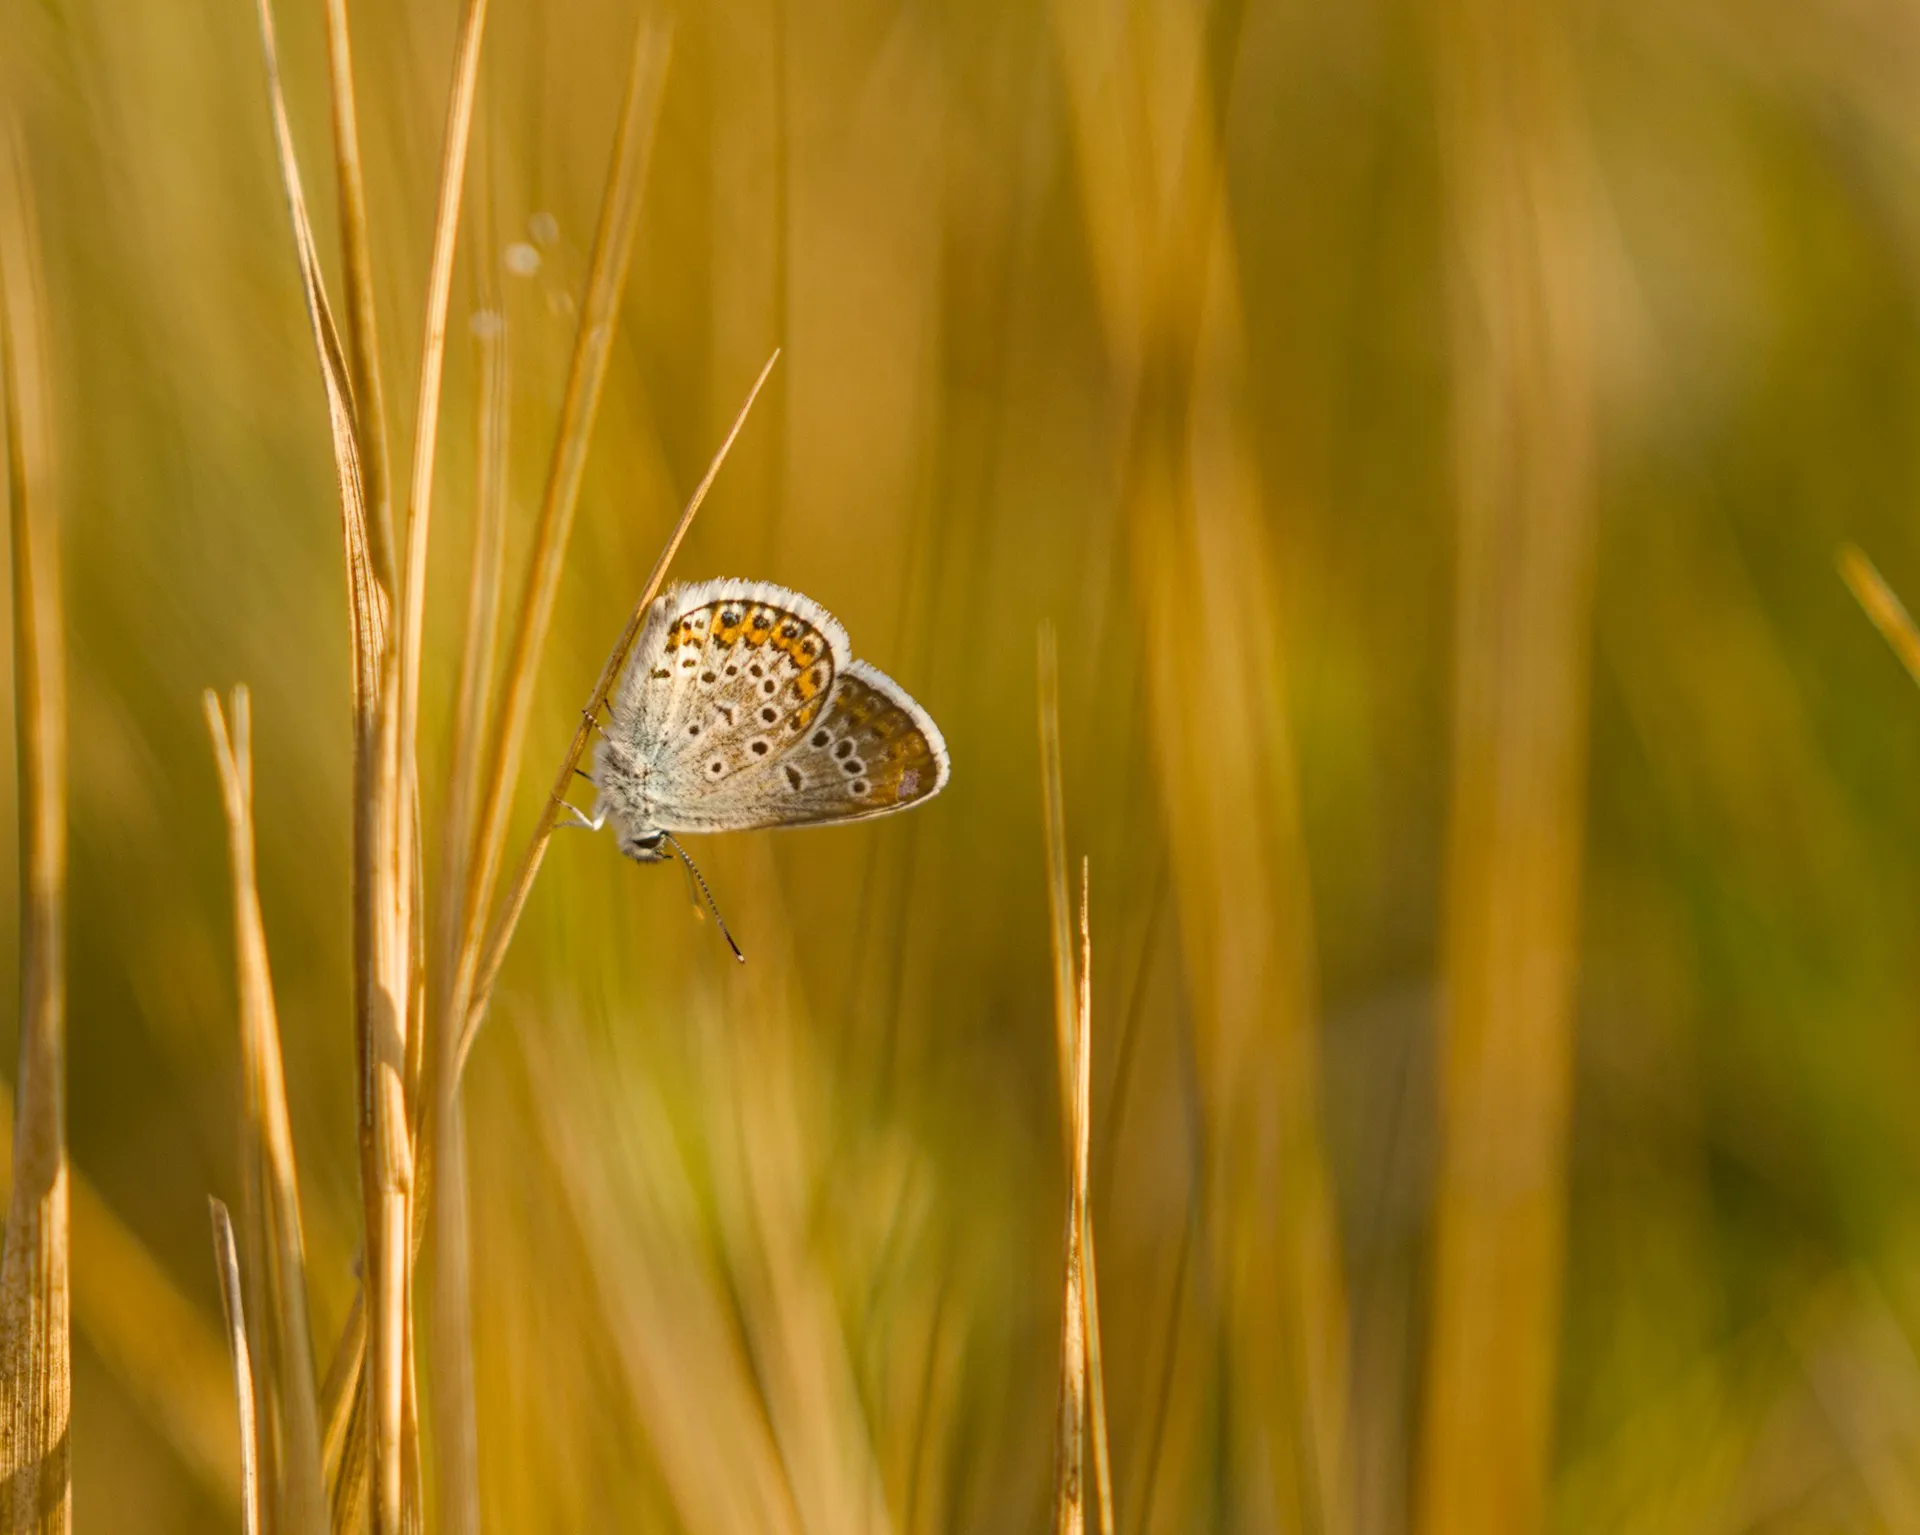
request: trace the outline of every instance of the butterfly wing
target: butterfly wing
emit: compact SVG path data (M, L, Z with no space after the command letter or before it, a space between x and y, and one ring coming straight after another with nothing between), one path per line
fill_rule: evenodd
M845 633L831 615L804 596L767 583L716 581L675 590L656 601L615 698L607 735L626 749L638 772L642 802L629 815L636 823L673 832L739 830L863 819L904 809L939 792L950 773L945 743L930 716L892 679L864 662L850 661Z
M927 712L892 679L865 662L855 661L837 677L827 706L817 721L778 758L722 790L719 821L728 828L787 826L861 820L905 809L938 793L949 777L949 759L942 735Z

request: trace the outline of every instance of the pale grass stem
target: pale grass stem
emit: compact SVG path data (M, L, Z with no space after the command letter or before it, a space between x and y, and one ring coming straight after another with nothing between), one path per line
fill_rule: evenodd
M353 656L353 697L358 751L370 732L371 716L379 687L379 672L387 653L390 597L380 584L370 541L350 376L321 273L284 100L270 0L256 0L277 154L293 232L304 295L327 398L332 446L341 505ZM366 799L356 788L356 807ZM365 902L356 894L356 908Z
M20 867L20 1039L11 1187L0 1271L0 1532L64 1535L71 1521L68 1158L66 1140L65 914L67 849L67 721L59 525L53 457L41 250L24 149L12 120L0 120L0 395L4 396L11 557Z
M1060 1398L1056 1448L1055 1535L1079 1535L1086 1527L1085 1463L1091 1447L1098 1532L1113 1535L1114 1509L1090 1194L1090 938L1087 865L1083 859L1077 950L1068 882L1058 698L1057 646L1051 626L1043 626L1038 639L1039 717L1044 828L1063 1133L1069 1173L1069 1213L1065 1251Z
M352 387L368 515L370 555L376 580L391 597L394 587L391 451L385 417L384 386L380 361L367 202L360 145L346 0L326 0L330 94Z
M1851 543L1840 546L1836 561L1841 574L1856 600L1915 681L1920 684L1920 633L1905 607L1864 553Z
M270 1363L262 1399L276 1404L270 1419L277 1429L273 1458L280 1480L275 1529L317 1535L326 1528L323 1476L305 1275L304 1238L275 1004L256 874L252 789L250 699L244 686L233 692L230 724L212 690L203 699L227 817L233 890L243 1089L242 1177L250 1191L247 1212L261 1223L248 1244L264 1257L254 1290L265 1297L268 1311L255 1313L258 1326L271 1329L273 1346L260 1352Z
M258 1464L258 1418L253 1386L251 1351L248 1338L239 1261L231 1219L226 1206L216 1198L209 1198L215 1258L232 1362L240 1439L241 1494L244 1535L259 1535L262 1527Z

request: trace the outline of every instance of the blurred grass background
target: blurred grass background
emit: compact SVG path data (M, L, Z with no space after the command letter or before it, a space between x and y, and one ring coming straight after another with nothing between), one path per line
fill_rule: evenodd
M932 807L859 829L716 839L696 850L752 962L738 973L674 874L628 866L602 837L552 848L467 1079L483 1500L490 1529L1006 1531L1039 1527L1050 1499L1063 1199L1034 709L1034 632L1058 625L1069 846L1093 862L1094 1202L1120 1530L1448 1529L1444 1485L1530 1456L1543 1481L1496 1527L1618 1531L1904 1529L1920 1517L1920 700L1832 572L1843 538L1919 595L1920 14L1893 4L1136 4L687 2L677 30L640 237L544 681L524 817L667 526L768 351L786 354L675 571L767 577L812 594L941 721L956 774ZM234 1526L205 1194L234 1192L238 1097L228 888L201 688L253 687L260 852L323 1353L351 1298L358 1211L349 1017L347 644L332 471L247 6L4 2L0 83L24 126L47 251L68 573L72 721L71 1142L104 1211L75 1217L74 1501L81 1527L154 1532ZM463 249L442 456L425 750L444 750L473 476L473 260L495 265L512 355L515 559L540 484L633 16L595 3L495 8L482 87L501 248ZM1518 1013L1564 1023L1534 1085L1477 1099L1481 1133L1551 1217L1528 1299L1446 1276L1444 1126L1462 1110L1447 978L1469 973L1473 911L1520 924L1519 968L1561 945L1564 980ZM455 9L359 7L355 45L390 396L404 434ZM1552 834L1503 865L1468 817L1478 749L1543 728L1585 764L1542 791ZM1515 1347L1546 1427L1460 1434L1429 1364L1480 1321L1537 1312ZM296 135L325 164L325 59L317 7L284 6L279 19ZM1490 815L1531 791L1492 769ZM1509 708L1469 708L1476 674Z

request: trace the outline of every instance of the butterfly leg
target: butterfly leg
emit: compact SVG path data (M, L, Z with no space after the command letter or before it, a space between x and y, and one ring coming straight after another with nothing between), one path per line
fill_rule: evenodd
M569 802L562 800L559 807L570 813L572 820L556 821L556 829L577 827L591 831L598 831L605 823L607 813L604 807L596 807L595 813L590 816L580 810Z

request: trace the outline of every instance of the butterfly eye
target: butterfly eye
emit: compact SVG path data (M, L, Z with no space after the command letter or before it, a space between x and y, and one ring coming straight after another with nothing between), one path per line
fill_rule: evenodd
M664 832L654 832L634 838L634 845L642 850L651 851L658 850L662 845L664 838Z

